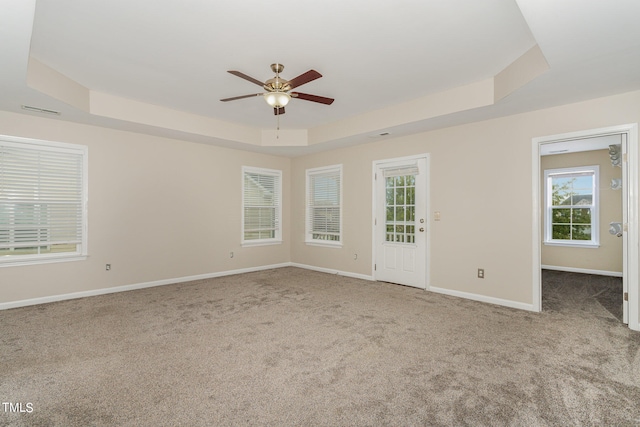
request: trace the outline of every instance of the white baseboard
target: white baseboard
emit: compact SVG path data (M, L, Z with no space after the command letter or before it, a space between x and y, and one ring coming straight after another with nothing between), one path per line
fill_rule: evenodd
M428 291L477 301L481 302L494 304L527 311L535 311L532 304L521 303L513 301L496 298L475 294L463 292L442 288L433 287L429 287ZM366 280L371 281L375 280L373 276L347 272L331 269L296 263L291 263L291 266L321 272Z
M291 263L277 264L262 266L197 275L148 282L114 287L49 296L3 303L0 303L0 310L22 307L53 302L108 294L173 284L192 281L253 272L271 269L291 266Z
M533 305L524 303L481 295L459 291L430 286L428 291L466 299L508 307L528 311L535 311Z
M296 267L304 269L326 273L330 274L334 274L342 276L360 279L365 280L372 281L375 279L371 276L362 274L347 272L339 270L325 268L308 265L304 264L294 263L290 263L290 266Z
M0 303L0 310L4 310L14 308L87 297L102 295L180 283L239 274L285 267L293 267L370 281L374 280L373 276L297 263L288 262L284 263L268 265L189 276L114 287L36 298L3 303ZM532 305L474 294L441 288L431 286L428 290L434 292L462 298L530 311L534 311Z
M542 270L543 269L570 272L598 275L617 277L623 277L623 273L619 272L599 270L586 269L560 266L541 265Z

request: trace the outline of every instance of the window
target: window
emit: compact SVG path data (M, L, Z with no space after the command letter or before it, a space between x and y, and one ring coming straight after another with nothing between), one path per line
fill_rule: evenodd
M545 170L545 244L554 244L559 245L597 247L599 242L598 223L598 196L599 166L590 166Z
M86 254L87 147L75 145L0 136L0 266L47 262L85 258Z
M385 169L384 171L386 194L386 226L385 241L389 242L415 244L415 218L416 204L415 195L416 177L418 174L418 169L415 165L406 167Z
M282 172L274 170L243 167L243 183L242 238L242 245L255 245L281 243L281 223L282 209L281 204Z
M341 246L341 208L342 202L341 198L342 164L323 168L309 169L306 173L307 204L306 209L306 243L315 244Z

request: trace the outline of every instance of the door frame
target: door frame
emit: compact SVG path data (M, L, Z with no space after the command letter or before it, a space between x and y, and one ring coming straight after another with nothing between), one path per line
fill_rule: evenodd
M424 153L415 155L377 160L372 161L372 173L371 177L372 187L372 218L371 222L372 226L371 232L372 240L372 252L371 277L377 281L375 268L377 256L376 233L376 210L378 199L376 184L376 173L378 168L384 164L402 162L404 161L409 162L421 159L425 159L425 224L426 228L425 245L425 274L424 281L426 290L430 290L430 284L431 270L430 265L431 243L431 234L430 195L430 153Z
M638 123L622 125L533 138L532 142L532 177L533 227L532 233L533 249L533 270L532 293L533 311L541 312L542 306L541 260L542 225L541 186L540 154L542 145L556 142L567 141L616 134L627 134L626 173L623 173L622 191L626 204L627 227L626 234L626 243L624 247L623 276L627 283L628 291L628 325L630 329L640 331L640 300L638 258L639 231L638 206L640 199L638 193L638 169L639 163L638 154Z

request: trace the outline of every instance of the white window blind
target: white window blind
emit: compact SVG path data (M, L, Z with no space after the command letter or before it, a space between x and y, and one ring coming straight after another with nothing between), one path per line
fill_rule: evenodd
M306 213L307 219L306 242L311 243L317 243L333 245L339 245L342 239L341 234L341 209L342 201L341 197L342 165L307 170L307 206Z
M43 258L59 258L86 254L85 212L86 147L6 137L0 140L0 263L7 263L32 261L39 262Z
M395 167L387 168L383 169L383 176L386 178L391 177L404 176L413 175L415 176L419 174L419 169L417 165L408 165L400 167Z
M245 167L243 171L243 242L262 243L281 241L281 171L251 168Z

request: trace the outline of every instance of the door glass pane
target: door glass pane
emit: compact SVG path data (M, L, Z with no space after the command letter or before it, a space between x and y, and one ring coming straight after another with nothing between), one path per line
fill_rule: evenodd
M408 187L406 190L406 202L408 205L412 205L415 204L415 188L413 187ZM415 183L415 179L413 182Z
M392 241L393 239L394 233L394 229L393 225L386 225L386 228L385 241Z
M407 221L414 222L415 220L415 207L413 206L408 206L406 207L405 216L405 220Z
M415 226L407 226L406 229L407 243L415 243Z
M393 205L394 203L394 192L393 188L387 188L386 193L386 200L387 205Z
M415 175L406 175L404 176L390 177L386 178L386 233L385 240L388 242L403 243L415 243Z

